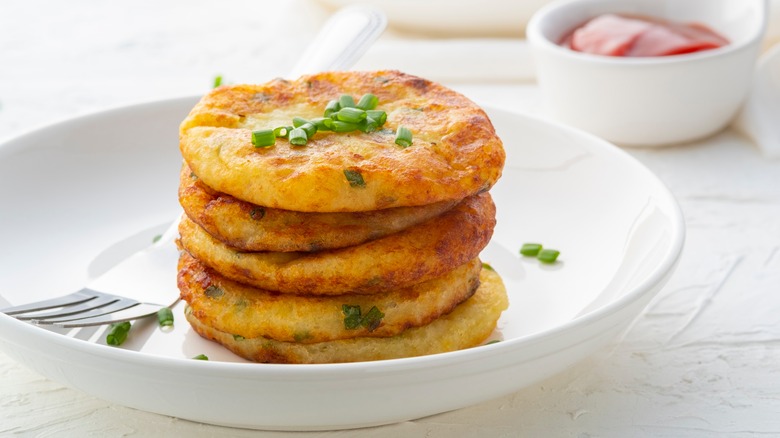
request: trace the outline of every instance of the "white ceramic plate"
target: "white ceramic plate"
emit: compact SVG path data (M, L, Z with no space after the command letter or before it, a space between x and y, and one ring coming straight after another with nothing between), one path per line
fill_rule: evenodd
M162 332L153 321L135 323L129 341L120 348L103 345L103 329L82 331L67 337L0 315L0 346L15 359L50 378L112 402L144 410L209 423L250 428L302 430L348 428L396 422L461 408L507 394L565 369L607 343L634 319L669 277L683 245L684 226L678 206L671 195L649 171L620 150L596 138L562 126L503 111L488 110L507 149L506 173L492 191L498 207L498 223L493 240L482 256L504 277L511 303L494 335L500 342L452 353L380 362L324 365L272 365L247 363L191 332L178 306L174 331ZM192 97L122 108L68 121L37 130L0 146L0 289L0 293L11 305L62 294L79 288L93 274L145 245L179 213L176 191L180 158L177 146L177 125L196 101ZM561 250L559 262L550 266L517 255L522 242L536 241ZM209 355L210 361L190 360L200 352ZM171 265L171 286L176 275Z

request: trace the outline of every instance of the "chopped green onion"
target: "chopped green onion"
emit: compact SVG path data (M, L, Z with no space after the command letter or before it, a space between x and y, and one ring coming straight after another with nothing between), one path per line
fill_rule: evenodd
M545 263L554 263L557 259L560 253L556 250L552 249L542 249L536 256L539 261Z
M289 134L289 132L294 128L291 126L281 126L274 129L273 132L276 138L287 138Z
M345 316L344 321L344 329L351 330L357 329L362 326L370 332L378 328L385 314L380 311L376 306L372 306L370 310L363 317L360 306L343 304L342 307L342 312Z
M160 234L156 235L155 235L152 240L152 243L157 243L162 237L162 235Z
M344 325L345 329L350 330L356 329L360 326L361 318L361 311L360 306L356 306L344 304L342 307L342 312L345 316L344 321Z
M366 184L361 173L357 170L345 169L343 172L345 176L351 187L363 188L366 187Z
M222 76L220 75L216 75L213 82L213 88L215 88L219 87L222 83Z
M366 111L367 117L368 117L372 118L377 121L380 126L384 125L387 119L387 114L385 111L381 110L368 110Z
M365 316L361 319L361 325L371 332L378 328L385 314L380 311L376 306L373 306Z
M366 133L374 132L379 129L379 125L377 121L369 117L366 118L366 119L357 124L359 131Z
M118 346L125 342L132 324L128 321L119 323L111 324L109 328L109 331L106 337L106 343L109 345Z
M245 340L245 337L241 335L235 334L233 334L233 338L236 342L237 341Z
M200 354L198 355L193 357L192 359L197 360L203 360L207 361L210 359L204 354Z
M157 313L158 322L161 327L173 326L174 321L174 317L171 309L167 307L160 309Z
M334 113L338 112L341 108L339 101L340 100L330 100L326 106L324 113L324 117L329 117Z
M400 146L405 148L410 146L412 143L412 132L407 128L403 126L398 126L396 134L395 143Z
M310 123L309 120L299 117L295 117L291 120L293 121L293 125L295 128L300 127L305 124L308 123Z
M298 127L306 132L307 139L309 139L313 137L316 133L318 129L317 128L313 123L309 122L308 122Z
M297 146L303 146L307 144L308 138L305 130L299 127L300 128L294 128L289 134L288 140L290 144Z
M337 120L352 123L358 123L363 120L365 120L367 116L366 111L358 108L342 108L337 114Z
M355 103L353 97L351 96L346 94L342 94L339 98L338 103L339 101L340 109L342 109L351 107L355 107Z
M345 122L337 120L332 121L332 130L335 132L339 132L341 133L346 132L350 132L354 131L358 129L358 124L354 123Z
M543 248L541 244L535 243L526 243L522 245L520 250L520 254L524 256L536 256Z
M224 295L224 291L218 286L212 284L205 288L204 293L207 297L214 299L220 298Z
M495 270L490 264L483 262L482 264L482 268L489 271L495 271Z
M269 147L274 145L276 140L276 136L273 129L263 129L263 130L252 131L252 144L257 148L265 147Z
M328 131L333 129L333 124L334 120L330 118L316 118L309 121L314 124L318 131Z
M492 340L484 344L485 345L489 345L497 343L501 342L500 341L499 339L494 339L496 340Z
M366 110L371 110L375 109L378 104L378 97L373 94L368 93L363 95L359 101L356 106L361 109Z

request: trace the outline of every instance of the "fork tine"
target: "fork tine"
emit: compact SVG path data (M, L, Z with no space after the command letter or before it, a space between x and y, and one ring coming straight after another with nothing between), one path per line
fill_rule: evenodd
M97 316L71 320L72 321L52 322L52 325L65 328L72 328L85 327L108 324L116 323L138 319L152 315L156 313L162 308L167 306L144 303L139 304L119 311ZM44 323L49 323L49 321L44 321Z
M60 307L83 303L95 298L95 295L84 290L82 290L71 294L47 300L39 301L23 305L9 307L0 309L0 313L4 313L10 316L18 315L23 313L50 309Z
M139 304L137 301L125 299L115 299L111 302L91 309L84 309L83 311L66 313L58 315L55 315L44 318L30 317L26 317L26 319L36 324L51 324L99 316L115 312L130 308Z
M99 295L87 301L73 305L54 309L56 310L21 313L14 315L17 319L24 320L42 320L52 318L56 318L88 312L94 309L101 309L117 302L120 298L113 296L105 296Z

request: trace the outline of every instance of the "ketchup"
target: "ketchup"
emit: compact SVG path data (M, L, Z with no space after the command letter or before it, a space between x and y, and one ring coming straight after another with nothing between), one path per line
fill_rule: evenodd
M652 17L605 14L592 19L575 29L562 40L561 44L573 50L592 54L612 56L635 57L665 56L690 53L717 48L728 44L728 40L702 24L694 23L683 24Z

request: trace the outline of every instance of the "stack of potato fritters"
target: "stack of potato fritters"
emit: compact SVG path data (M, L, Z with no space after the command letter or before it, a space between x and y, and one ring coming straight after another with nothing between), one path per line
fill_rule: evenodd
M204 96L181 125L180 148L185 162L181 170L179 198L185 213L179 228L181 249L178 282L188 321L201 336L219 342L240 356L259 362L300 363L350 362L416 356L467 348L481 343L489 336L508 301L501 280L494 271L484 268L477 256L492 237L496 209L487 191L500 176L504 161L504 149L485 113L468 99L433 82L394 71L372 72L332 72L303 77L295 81L277 80L261 85L223 86ZM281 137L271 147L253 147L251 131L289 125L292 117L319 118L328 102L345 94L357 97L374 93L388 118L383 128L374 132L316 132L304 146L294 146ZM413 145L404 148L394 142L395 130L402 125L412 129Z

